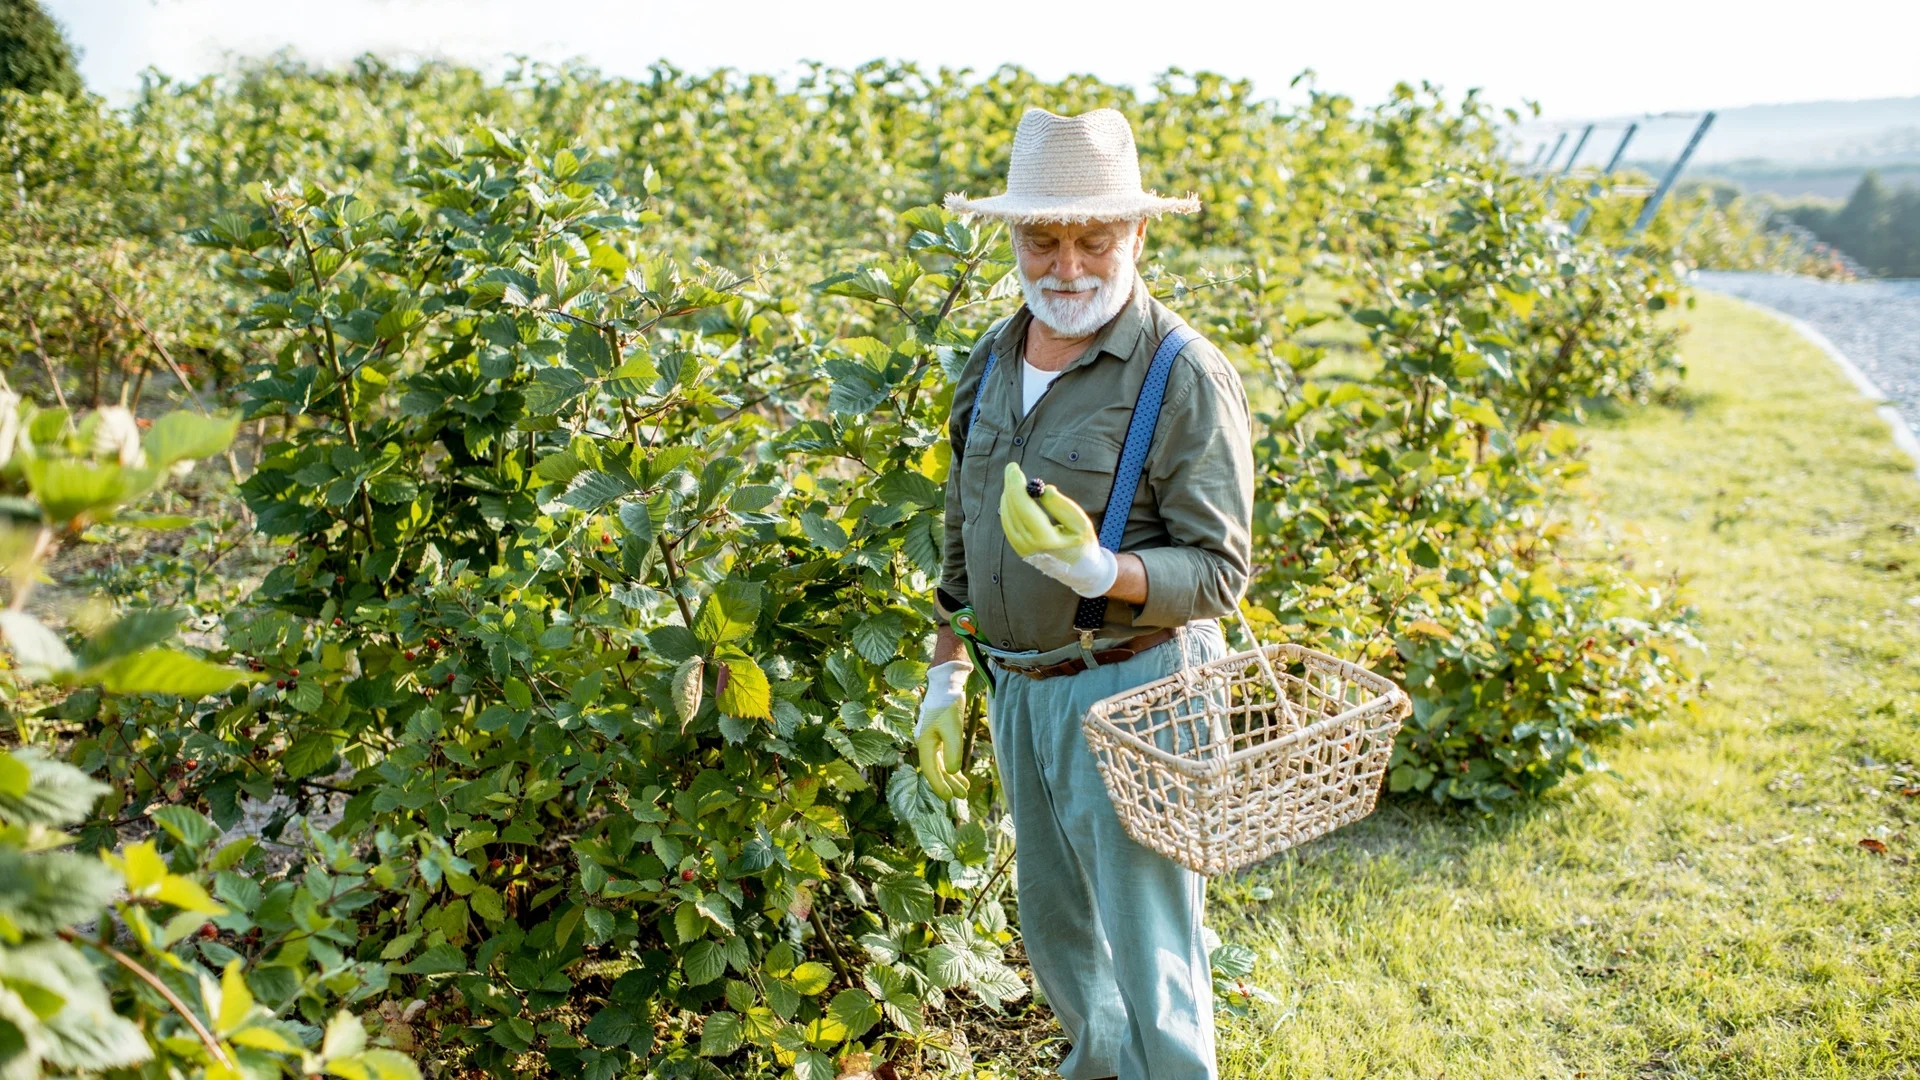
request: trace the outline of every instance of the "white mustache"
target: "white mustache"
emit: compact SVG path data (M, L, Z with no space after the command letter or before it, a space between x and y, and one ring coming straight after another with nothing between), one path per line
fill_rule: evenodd
M1049 274L1038 279L1033 283L1036 288L1062 292L1089 293L1098 289L1106 280L1096 275L1087 274L1068 280Z

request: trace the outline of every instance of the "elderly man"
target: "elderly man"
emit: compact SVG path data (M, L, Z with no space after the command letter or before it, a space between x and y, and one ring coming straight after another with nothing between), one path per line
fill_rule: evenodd
M981 337L954 391L941 606L973 640L942 630L920 712L920 767L937 794L964 794L960 722L971 653L988 665L991 739L1016 830L1020 924L1035 976L1073 1044L1059 1071L1068 1079L1182 1080L1215 1076L1210 973L1202 935L1204 880L1136 843L1122 829L1080 727L1093 702L1224 654L1216 618L1235 608L1248 578L1252 477L1248 407L1237 373L1222 354L1151 296L1136 271L1151 216L1198 210L1198 200L1161 197L1142 190L1132 130L1113 109L1066 118L1036 108L1024 114L1014 143L1005 194L977 200L948 196L949 209L1010 223L1025 305Z

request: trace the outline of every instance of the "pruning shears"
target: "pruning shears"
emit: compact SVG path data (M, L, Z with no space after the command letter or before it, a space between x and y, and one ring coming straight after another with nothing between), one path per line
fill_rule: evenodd
M956 636L962 641L975 668L986 683L989 697L993 694L993 680L987 677L985 666L985 659L980 652L977 622L971 607L964 607L951 616L950 625Z

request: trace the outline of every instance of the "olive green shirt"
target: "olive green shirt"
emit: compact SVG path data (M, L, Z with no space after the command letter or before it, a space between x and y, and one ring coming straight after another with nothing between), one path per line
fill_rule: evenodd
M1026 306L981 336L955 387L949 423L952 461L946 492L942 601L972 606L982 640L999 648L1048 650L1072 643L1077 594L1026 564L1004 540L998 509L1005 464L1016 460L1028 476L1050 482L1084 508L1097 527L1102 520L1135 402L1161 340L1180 321L1137 278L1128 304L1048 388L1029 413L1021 416L1025 339L1032 317ZM1148 597L1140 607L1110 599L1101 637L1122 638L1225 614L1235 608L1248 580L1253 479L1249 410L1239 375L1220 351L1200 337L1186 345L1174 361L1146 466L1129 511L1120 550L1138 555L1145 567ZM980 399L979 420L968 430L974 398L990 348L998 357Z

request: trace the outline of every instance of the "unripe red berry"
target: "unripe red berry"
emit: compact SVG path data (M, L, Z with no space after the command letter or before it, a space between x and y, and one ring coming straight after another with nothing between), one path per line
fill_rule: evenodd
M287 684L286 680L282 679L276 679L275 683L276 687L283 690L286 688Z
M299 676L300 672L298 668L291 668L288 675L292 678L296 678Z
M215 939L218 935L218 929L210 923L202 926L199 932L199 936L203 939L208 940Z
M410 662L416 659L416 654L414 650L409 649L404 652L404 659Z
M689 868L682 871L680 876L683 882L691 882L695 880L696 874L694 870Z
M445 682L452 683L455 679L455 672L450 671L445 674Z
M333 626L338 627L343 626L343 620L339 617L335 616L332 621Z
M603 544L611 544L612 539L609 533L603 532L600 537L600 542Z

